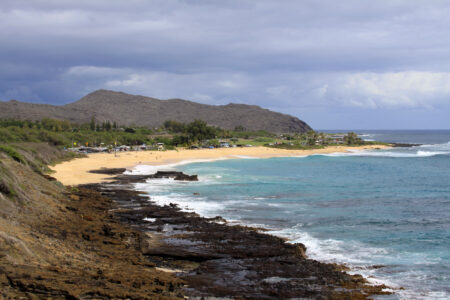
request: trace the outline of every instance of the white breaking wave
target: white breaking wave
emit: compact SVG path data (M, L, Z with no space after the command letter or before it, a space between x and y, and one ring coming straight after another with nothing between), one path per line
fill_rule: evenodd
M421 150L417 151L417 155L419 156L423 156L425 157L430 156L443 155L450 154L450 151L419 151Z
M450 148L450 141L446 143L434 144L424 144L417 147L431 147L446 148Z
M127 170L124 174L133 175L147 175L156 173L158 171L166 171L171 170L169 171L175 170L176 167L179 166L193 163L210 162L222 160L227 160L226 156L221 158L207 159L199 159L185 160L175 163L171 164L159 165L154 165L140 164L136 166L131 170Z
M450 155L450 142L442 144L433 144L416 146L409 148L401 148L385 150L360 150L348 149L348 152L339 152L327 154L314 154L312 155L319 156L337 157L350 156L375 157L409 158L413 158L430 157L440 155Z
M259 159L261 158L256 157L241 155L230 155L233 157L243 159Z
M135 183L134 185L137 190L153 193L158 192L158 193L163 192L167 192L171 190L172 188L171 184L172 185L180 184L181 182L180 181L176 181L172 178L155 178L150 181L139 183Z
M374 136L374 134L358 134L358 137L362 138L365 141L375 141Z
M428 151L442 153L446 154L450 153L450 142L442 144L435 144L423 145L416 147L414 147L420 149L419 151L423 150L424 151Z
M295 226L286 229L269 231L269 233L278 236L289 239L289 243L301 243L305 245L307 249L306 253L309 258L316 259L323 262L335 263L347 265L350 269L349 274L359 274L366 278L371 285L386 285L392 289L386 289L386 291L394 292L400 299L448 299L448 292L428 291L420 286L412 286L411 283L420 282L420 278L426 279L428 274L411 270L401 274L401 278L384 274L381 275L379 270L370 267L378 258L383 259L392 255L387 249L376 247L372 247L356 241L341 241L333 239L319 239L308 233L301 231L304 224L300 223ZM400 289L403 287L407 289Z
M303 224L301 223L293 227L275 231L270 231L271 234L289 239L290 243L303 243L307 248L306 254L311 258L317 259L322 261L336 263L344 263L352 265L361 265L368 264L377 257L385 257L388 253L387 249L381 248L370 247L354 241L346 242L333 239L319 239L306 232L302 231Z
M318 154L319 155L333 157L354 156L371 157L381 157L404 158L411 158L430 157L440 155L446 155L450 154L450 151L431 151L419 150L415 152L387 151L353 151L344 153Z
M147 175L156 173L159 170L173 170L175 166L169 165L136 165L132 170L128 170L123 174L132 175Z
M189 212L193 212L197 213L202 216L207 217L215 217L217 214L217 212L224 209L224 205L220 203L208 201L203 198L199 197L190 197L183 194L178 194L172 193L167 195L151 195L149 200L161 206L168 205L172 203L177 204L182 211Z
M149 200L160 206L168 205L172 203L178 205L182 211L191 212L195 212L202 216L209 217L215 217L218 211L224 210L224 205L217 202L207 201L205 198L198 195L188 195L184 193L180 193L172 192L173 187L189 184L210 184L212 180L203 180L200 182L188 182L176 181L171 178L161 178L159 179L151 179L144 183L136 183L135 188L136 190L145 192L149 196Z

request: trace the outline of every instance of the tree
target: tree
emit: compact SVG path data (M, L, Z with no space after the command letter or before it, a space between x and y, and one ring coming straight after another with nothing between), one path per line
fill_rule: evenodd
M317 132L316 132L312 130L307 133L307 144L311 146L315 145L316 142L318 138L318 136Z
M63 131L68 132L66 131L70 131L72 130L72 126L71 126L70 122L69 122L65 120L66 121L61 121L61 127Z
M207 125L207 123L201 120L195 120L187 125L186 128L186 133L189 139L189 142L195 142L207 139L210 139L215 137L215 132L214 128Z
M189 144L188 143L188 137L179 135L175 135L177 136L174 136L172 140L172 144L176 146L183 145Z
M346 136L344 136L344 142L349 145L360 144L364 143L363 142L361 138L359 138L357 134L353 132L348 132Z
M91 131L95 131L96 127L95 119L96 118L92 117L90 123L90 129Z
M186 125L182 123L176 121L170 120L166 120L163 125L166 130L172 133L181 133L185 131L186 127Z
M209 141L209 145L217 147L220 145L219 141L217 139L213 139Z
M320 133L319 135L319 139L320 139L322 145L326 145L327 143L327 139L324 133Z

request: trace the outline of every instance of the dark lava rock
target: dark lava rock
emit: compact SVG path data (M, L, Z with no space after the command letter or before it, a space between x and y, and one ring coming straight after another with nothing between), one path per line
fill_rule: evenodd
M144 182L149 179L174 178L174 180L183 181L198 181L198 175L187 175L182 172L174 171L158 171L154 174L148 175L134 175L122 174L114 177L114 184L128 184L133 183Z
M68 206L66 206L66 208L67 210L75 212L79 210L78 209L74 207Z
M148 196L141 195L138 191L122 189L125 186L116 183L130 183L130 176L118 176L114 184L89 185L89 189L95 189L116 202L121 209L115 211L114 216L123 223L145 233L140 236L139 249L150 261L158 266L183 271L177 275L187 283L185 290L187 296L199 298L222 297L245 299L286 299L295 298L318 299L363 299L378 294L389 294L383 291L384 286L370 286L360 275L350 275L340 270L336 265L323 263L307 258L305 254L306 248L303 244L291 244L278 237L262 233L253 228L237 225L232 226L220 223L224 221L221 217L206 219L194 213L184 212L176 205L159 206L148 200ZM178 176L178 172L159 172L146 178L162 178ZM145 217L153 221L143 221Z
M391 143L392 147L409 147L420 146L423 144L417 144L401 143L392 143L392 145Z
M56 181L56 178L53 177L49 175L46 174L42 174L40 175L50 181Z
M5 182L0 181L0 193L7 194L8 196L11 192L11 191L7 185L8 184L3 183Z
M198 176L196 175L189 175L182 173L184 172L170 171L156 171L158 172L152 175L153 177L151 178L174 178L174 180L185 181L198 181Z
M126 168L100 168L102 169L94 170L90 170L89 173L102 174L110 175L114 175L123 174L126 170Z
M111 227L110 226L105 224L105 225L102 226L102 232L104 236L110 237L114 237L115 233L113 232Z
M196 175L187 175L182 173L182 174L177 175L174 179L174 180L183 181L198 181L198 176Z

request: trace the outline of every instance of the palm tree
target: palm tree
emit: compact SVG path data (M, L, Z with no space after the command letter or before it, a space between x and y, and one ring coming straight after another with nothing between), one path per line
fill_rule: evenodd
M312 146L315 145L316 141L318 137L318 136L317 132L316 132L312 130L307 133L307 141L308 145Z

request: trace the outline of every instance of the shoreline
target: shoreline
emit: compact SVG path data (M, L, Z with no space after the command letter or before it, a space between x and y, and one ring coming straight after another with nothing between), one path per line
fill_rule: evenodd
M390 148L390 146L380 145L367 145L363 146L330 146L322 149L300 150L291 150L263 147L205 149L190 150L186 149L159 151L118 152L116 156L112 153L95 153L83 158L78 158L49 167L54 172L52 176L65 185L76 185L83 184L107 182L111 180L113 176L102 174L97 174L91 173L88 171L104 168L124 168L131 169L137 165L146 165L157 166L175 164L179 164L184 162L209 161L224 159L261 158L286 157L305 156L321 154L342 153L351 152L348 150L369 150Z
M261 232L260 228L249 227L243 224L233 224L219 216L212 218L199 216L196 212L183 212L177 204L160 205L154 202L147 195L133 188L134 183L143 182L151 175L134 176L115 173L114 182L80 185L79 187L98 192L114 201L120 207L114 213L119 222L142 232L141 251L155 266L157 270L174 274L188 284L184 290L187 296L198 297L238 297L244 295L254 298L276 299L301 297L312 298L321 297L337 299L365 299L374 295L387 295L392 293L388 286L370 283L360 275L348 273L345 265L321 262L305 256L306 247L300 243L291 243L269 232Z
M146 197L148 197L148 201L161 208L171 206L177 209L182 213L189 215L190 214L194 214L201 218L201 219L212 220L220 225L229 226L236 226L251 229L258 233L271 236L282 240L286 243L292 245L302 245L304 258L317 261L324 264L330 264L336 267L337 270L344 272L352 276L358 276L362 278L368 286L371 286L375 288L382 286L383 287L380 291L387 294L394 294L399 290L403 289L403 287L381 278L374 277L369 274L364 274L363 270L369 270L378 269L386 267L385 265L374 264L365 266L355 266L348 262L330 259L325 259L322 257L309 256L307 251L310 247L305 245L303 241L289 237L287 235L278 233L281 228L274 228L264 224L247 222L236 219L230 219L217 214L206 214L191 207L184 206L176 200L172 199L166 203L161 203L152 199L152 195L144 190L134 187L121 187L130 190ZM97 184L107 186L109 182L107 182ZM167 268L166 272L173 273L173 270ZM119 182L113 182L116 184Z
M310 150L291 150L277 149L262 147L256 147L249 149L238 149L234 148L220 149L226 151L204 150L188 150L156 152L135 152L121 153L116 157L112 154L92 154L85 158L77 159L57 165L51 168L57 172L51 175L60 181L63 180L64 185L77 185L84 186L84 184L97 186L94 190L100 191L107 187L110 182L114 180L115 174L108 175L104 174L89 173L89 171L105 168L121 168L126 167L129 169L139 164L154 166L156 172L157 166L177 165L199 161L212 161L224 159L261 158L306 156L318 154L324 154L350 152L349 150L365 150L390 148L386 146L372 145L370 146L352 147L344 146ZM166 239L171 241L171 235L164 238L157 233L161 228L153 230L144 229L145 224L149 222L146 218L139 220L135 219L133 215L129 215L120 223L128 224L132 224L132 227L137 227L150 236L150 240L157 241L161 248L154 253L149 249L146 255L160 255L163 257L172 255L181 261L192 261L192 263L198 264L198 259L203 260L201 251L197 253L195 249L191 253L183 254L184 249L176 249L178 245L167 243ZM380 282L376 283L355 273L356 270L350 270L345 264L335 263L317 262L321 274L326 277L342 277L333 272L337 272L350 275L352 279L348 277L345 280L347 285L354 281L359 282L350 290L357 290L363 294L390 294L393 290ZM286 237L281 237L271 232L270 228L254 228L244 223L232 223L220 217L219 223L212 221L218 225L220 225L223 231L224 226L230 230L235 227L242 228L248 228L259 235L266 236L267 239L281 239L283 244L298 248L289 256L294 255L296 262L301 256L301 261L316 261L305 256L306 248L303 244L290 242ZM183 218L192 218L191 214L198 215L196 211L176 211L180 209L179 206L172 206L171 202L169 206L162 206L156 203L165 214L171 211L169 215L182 213ZM174 273L182 274L191 270L183 270L176 264L171 264L166 261L162 264L156 264L158 270L168 273ZM120 190L127 190L139 194L143 192L131 188L128 183L113 182L119 185ZM203 230L205 225L191 224L191 232L198 235ZM239 244L246 244L249 242L240 230L238 231L242 233L234 232L239 239ZM214 248L221 244L220 238L216 237L209 239L208 243ZM205 261L212 261L220 258L216 254L210 253ZM189 238L179 236L177 239L183 240L185 244L184 247L188 247L191 242ZM75 175L73 178L61 176L66 172L76 170ZM207 270L213 277L217 277L221 276L217 271ZM148 160L131 164L129 163L137 158L143 158ZM185 280L190 281L196 277L191 274L188 277L180 276ZM124 198L120 199L116 198L114 202L131 201ZM211 291L202 290L201 294L216 293ZM194 294L199 295L198 293L201 288L197 285ZM140 213L133 208L132 212L128 212L129 214ZM213 219L207 217L199 216L201 220ZM276 273L282 271L278 267L273 270ZM187 256L185 258L179 257L180 253ZM321 292L330 293L335 293L329 290L325 292L326 289ZM155 220L159 218L153 219L154 215L149 215L150 219ZM228 292L234 290L227 287ZM352 271L353 275L345 272ZM230 252L226 256L231 255L235 255ZM113 164L104 164L111 161ZM284 249L285 246L279 248L278 250ZM296 292L304 293L305 290ZM255 244L254 247L262 247ZM330 270L327 266L333 266ZM291 275L290 271L284 270ZM104 188L98 189L101 185ZM167 222L166 217L163 222ZM208 229L208 234L212 233ZM265 257L263 260L270 259Z

